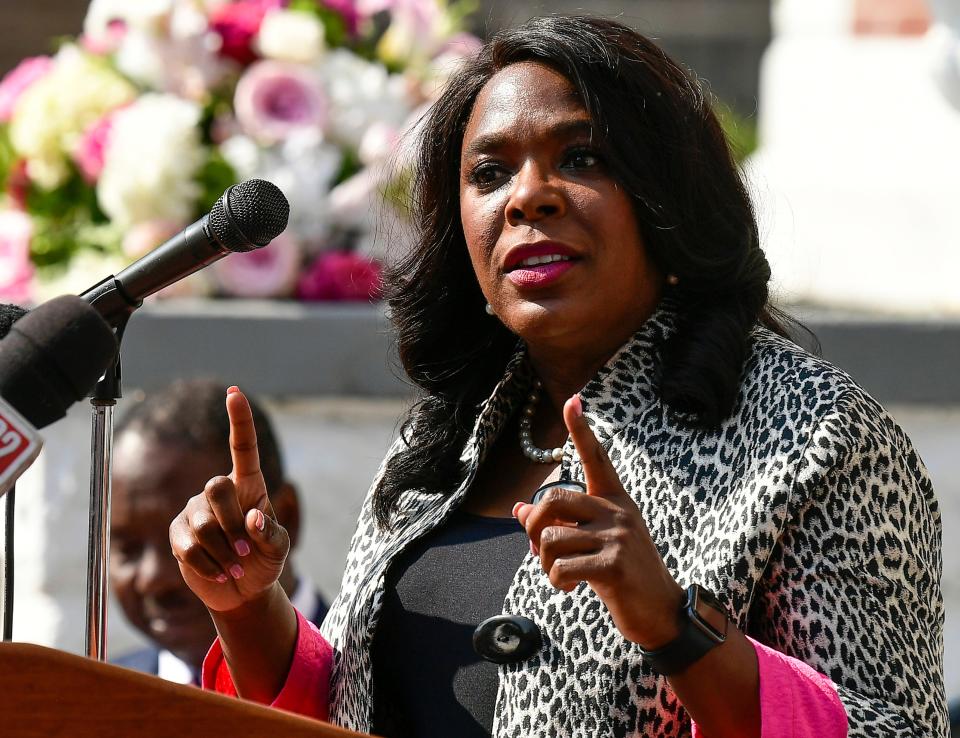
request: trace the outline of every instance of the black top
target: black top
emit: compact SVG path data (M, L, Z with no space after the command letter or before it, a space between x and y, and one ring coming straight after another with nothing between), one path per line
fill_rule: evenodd
M472 737L490 736L498 684L498 667L474 653L471 636L479 622L500 613L509 587L530 545L522 526L513 518L488 518L457 511L450 521L415 543L396 559L387 576L384 600L371 650L374 692L373 733L388 738Z

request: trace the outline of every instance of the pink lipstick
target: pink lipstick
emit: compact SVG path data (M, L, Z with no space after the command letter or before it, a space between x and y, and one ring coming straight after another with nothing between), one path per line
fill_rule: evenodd
M504 265L504 270L511 282L520 287L537 288L551 284L576 265L579 257L576 251L567 245L558 242L544 241L515 247L508 252Z

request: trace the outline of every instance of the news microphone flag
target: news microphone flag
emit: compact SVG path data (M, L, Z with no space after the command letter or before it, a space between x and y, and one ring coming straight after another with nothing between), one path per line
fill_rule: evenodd
M0 397L0 496L7 493L26 469L31 465L38 455L42 446L42 439L35 429L25 418Z

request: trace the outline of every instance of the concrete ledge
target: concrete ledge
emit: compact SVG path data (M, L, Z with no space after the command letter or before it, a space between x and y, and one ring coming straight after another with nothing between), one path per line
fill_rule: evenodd
M124 390L157 388L178 377L214 377L243 387L258 394L277 397L340 395L394 397L410 394L390 359L393 340L381 306L344 304L322 305L274 301L210 300L172 300L157 302L140 309L130 321L122 345Z
M136 388L151 390L177 377L214 376L264 395L278 397L341 395L376 397L400 397L411 393L410 387L401 379L389 326L381 306L245 301L208 301L182 300L155 303L142 308L131 321L124 342L124 385L127 391ZM797 308L789 311L805 323L820 339L824 357L845 369L881 402L908 404L960 404L960 319L927 320L868 316L840 312Z
M822 356L845 370L883 404L957 404L960 399L960 320L956 317L932 319L880 316L820 309L797 308L787 310L814 332L821 343Z

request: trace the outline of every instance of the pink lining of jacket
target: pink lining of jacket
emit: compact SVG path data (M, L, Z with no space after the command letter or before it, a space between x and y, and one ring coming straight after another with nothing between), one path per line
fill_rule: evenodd
M848 729L847 716L831 680L804 663L750 639L758 658L762 728L761 738L846 738ZM329 685L333 660L332 648L316 627L298 612L298 637L292 662L286 683L270 706L322 720L327 720ZM218 638L211 648L203 664L202 675L202 688L228 695L237 696ZM706 738L694 722L693 738Z

